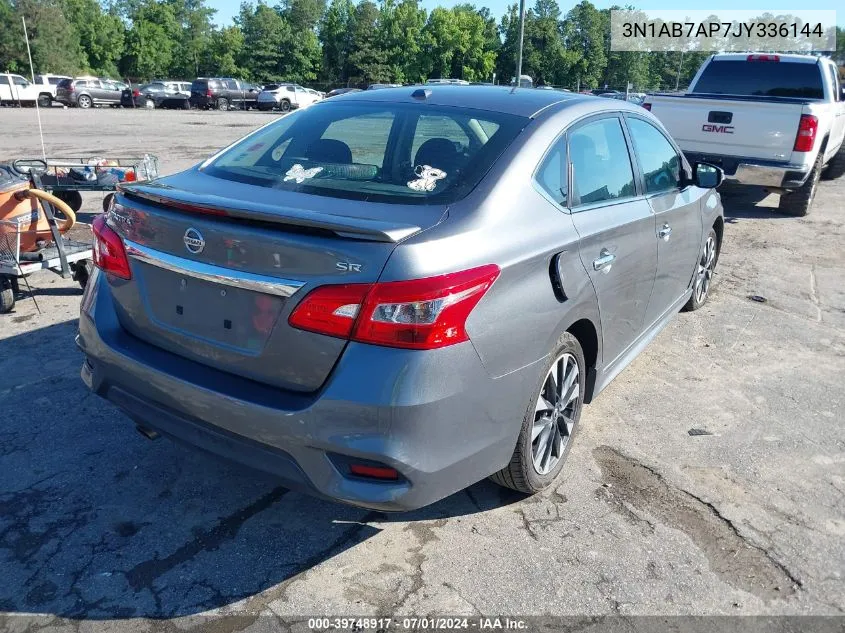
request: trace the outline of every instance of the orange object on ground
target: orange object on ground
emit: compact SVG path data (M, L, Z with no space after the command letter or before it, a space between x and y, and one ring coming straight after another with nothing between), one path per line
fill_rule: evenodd
M20 231L20 252L30 252L38 250L38 242L52 243L53 239L49 224L40 203L39 198L47 200L66 216L59 224L59 232L64 233L70 229L75 222L75 214L65 203L49 193L31 188L28 182L23 181L0 187L0 223L0 242L14 249L15 232ZM17 222L18 228L7 222Z

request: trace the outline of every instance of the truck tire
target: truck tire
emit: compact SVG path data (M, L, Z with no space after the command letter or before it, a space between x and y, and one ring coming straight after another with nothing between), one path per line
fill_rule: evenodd
M799 188L786 194L782 194L779 206L779 210L789 215L800 217L806 216L809 212L814 199L820 177L823 157L821 150L809 176L804 184Z
M50 107L52 103L52 98L50 94L45 93L38 96L38 103L39 107L46 108Z
M832 180L841 177L845 172L845 138L839 149L822 173L822 178L826 180Z

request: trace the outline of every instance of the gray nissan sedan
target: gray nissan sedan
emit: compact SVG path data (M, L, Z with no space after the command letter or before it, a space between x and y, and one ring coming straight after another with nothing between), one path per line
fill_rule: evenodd
M406 510L426 505L485 478L529 494L554 484L572 444L582 410L682 308L697 310L707 299L724 232L719 169L705 163L689 165L659 122L644 109L619 101L559 92L479 86L429 86L350 93L272 121L194 168L159 180L122 186L109 211L94 222L96 270L83 297L78 342L86 357L81 375L91 390L120 407L147 437L166 435L274 474L284 485L335 500L382 510Z

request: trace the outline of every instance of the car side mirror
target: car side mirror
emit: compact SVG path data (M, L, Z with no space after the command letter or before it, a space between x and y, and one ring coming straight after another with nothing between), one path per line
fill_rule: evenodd
M724 181L724 173L722 169L714 165L703 162L693 164L693 183L697 186L703 188L716 188Z

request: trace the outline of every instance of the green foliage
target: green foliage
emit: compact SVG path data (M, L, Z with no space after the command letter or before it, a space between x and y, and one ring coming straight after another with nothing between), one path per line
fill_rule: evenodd
M117 66L124 46L125 28L116 12L104 12L97 0L63 0L64 13L77 34L84 57L85 70L97 75L112 76L117 74Z

